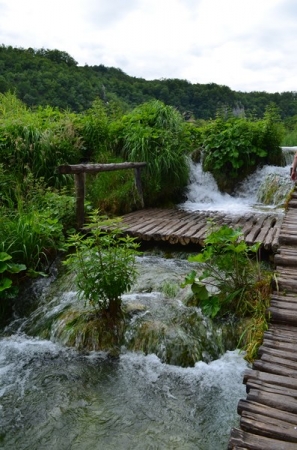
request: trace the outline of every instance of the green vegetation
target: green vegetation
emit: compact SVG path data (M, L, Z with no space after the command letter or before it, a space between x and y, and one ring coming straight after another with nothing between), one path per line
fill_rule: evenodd
M65 240L77 250L67 258L67 264L77 271L78 290L95 309L108 315L121 315L121 294L128 289L135 277L134 259L136 248L134 241L119 235L116 226L112 232L105 232L96 225L86 237L74 232L75 217L74 184L72 176L57 174L57 167L64 164L121 162L125 161L146 162L147 166L142 172L145 206L166 206L180 201L188 181L189 169L188 158L202 159L204 169L212 172L222 190L231 192L236 184L262 164L280 164L280 146L296 135L297 126L295 94L236 93L224 86L210 85L194 85L184 80L155 80L150 82L130 77L120 70L101 66L79 67L69 54L55 50L25 50L2 46L0 50L0 233L2 237L0 253L10 255L9 267L26 267L26 277L45 273L58 252L65 249ZM216 284L219 294L209 294L206 285L206 275L197 281L195 273L186 280L193 286L210 315L237 313L255 316L257 325L263 316L262 295L267 284L255 269L259 265L247 263L247 257L253 249L247 249L242 242L237 244L238 234L233 235L224 230L223 235L214 237L219 242L209 242L203 254L203 263L213 267L217 275ZM86 209L117 216L139 208L140 203L132 171L119 171L87 177L87 194ZM15 273L8 288L7 281L3 282L7 292L17 285L18 277ZM164 292L174 292L174 286L164 286ZM96 323L99 315L91 314ZM88 258L82 261L83 254L88 254ZM234 271L238 264L238 270L234 279Z
M262 269L260 262L256 258L260 243L249 247L243 239L243 233L239 230L234 230L227 226L217 228L212 224L202 252L195 256L189 258L189 261L199 263L202 270L201 276L194 270L187 276L182 286L190 285L194 296L190 303L194 302L202 308L203 313L213 318L233 315L239 319L249 317L249 323L244 337L249 336L248 347L247 359L251 360L255 355L264 331L267 327L266 315L265 315L271 287L271 274Z
M98 217L97 211L92 214L90 219L88 236L78 233L70 236L68 240L68 244L70 248L74 247L74 253L70 253L64 263L69 267L70 271L76 273L76 282L79 294L83 299L93 306L95 310L99 313L107 315L111 320L122 316L121 295L129 290L136 277L135 257L136 257L138 245L133 238L126 236L122 236L122 230L117 225L115 220L111 220L104 217ZM108 228L105 231L102 227Z
M0 252L0 299L6 298L13 295L16 291L15 286L13 286L12 275L20 272L26 270L26 266L21 264L16 264L12 262L12 256L4 252Z
M141 105L116 123L113 130L116 147L121 149L120 152L124 160L133 161L143 161L147 163L143 178L145 204L150 206L160 202L172 201L176 200L187 183L189 174L189 166L185 156L193 144L189 141L185 122L180 114L173 108L158 101L154 101Z
M281 144L284 132L284 128L280 123L278 112L274 105L270 105L267 109L263 120L254 121L250 121L245 118L239 118L228 114L226 118L221 116L214 120L209 122L202 130L202 145L204 150L203 167L205 171L210 171L214 176L221 190L232 192L235 186L247 176L255 171L258 166L266 164L272 164L281 165L282 161Z
M95 99L99 97L104 103L108 102L110 106L110 113L114 114L118 109L125 111L131 110L141 104L154 100L158 100L179 110L187 118L210 120L215 118L217 112L220 108L231 109L236 116L244 113L246 117L263 118L265 110L270 103L275 103L279 109L283 120L297 115L296 92L271 93L263 92L236 92L225 86L218 85L214 83L202 84L192 84L186 80L172 79L153 80L149 81L127 75L121 69L105 66L101 64L93 66L78 66L77 62L66 52L55 49L25 49L1 45L0 50L0 92L13 91L28 107L45 106L57 107L61 109L82 112L90 108Z

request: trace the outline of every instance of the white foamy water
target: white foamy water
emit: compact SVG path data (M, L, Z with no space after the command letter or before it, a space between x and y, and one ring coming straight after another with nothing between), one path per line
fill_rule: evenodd
M277 177L277 182L282 186L285 184L284 196L292 187L292 183L289 176L289 166L284 167L272 166L265 166L257 171L245 180L236 190L233 196L226 193L221 193L212 175L208 172L203 172L202 167L200 163L190 163L190 179L187 191L187 200L179 206L183 209L191 211L219 211L237 214L253 211L269 210L274 211L278 205L262 205L258 198L258 193L261 186L265 181L267 177L273 174Z
M111 359L101 352L92 352L87 356L45 340L35 339L22 335L13 335L0 340L0 374L1 378L0 405L1 449L37 450L44 449L64 450L101 449L112 450L116 448L123 450L137 449L142 450L151 448L169 450L221 450L226 449L231 427L238 423L236 408L238 401L245 394L241 378L247 365L238 351L226 352L220 359L209 364L198 362L194 368L184 368L164 364L153 354L147 356L129 352L123 354L117 359Z

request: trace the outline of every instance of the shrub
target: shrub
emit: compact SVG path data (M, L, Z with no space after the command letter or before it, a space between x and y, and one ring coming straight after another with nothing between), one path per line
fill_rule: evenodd
M250 247L244 242L242 231L234 230L225 225L216 229L212 229L205 240L205 245L201 253L188 259L190 261L200 263L202 268L202 274L198 275L194 270L187 276L182 286L191 285L194 298L194 303L201 307L203 313L213 318L231 315L240 319L247 318L244 325L245 329L240 339L240 344L247 352L245 358L251 362L257 355L257 351L263 340L263 332L268 329L266 311L270 301L272 273L263 269L258 261L250 257L256 255L260 244L258 243Z
M204 152L203 169L212 173L217 181L221 190L232 191L238 182L243 180L246 176L253 172L259 165L270 164L281 164L282 159L281 144L283 129L279 123L276 110L271 106L266 112L264 119L260 121L249 121L244 118L240 118L232 116L224 117L218 117L203 128L203 146Z
M249 247L243 239L243 233L239 230L234 230L226 225L224 225L217 229L212 229L205 240L205 244L202 252L195 256L190 257L188 261L200 263L202 266L202 274L198 276L196 271L193 270L186 278L183 286L190 284L195 297L199 305L204 313L212 317L231 313L240 316L250 313L250 305L253 303L255 286L263 276L260 269L260 263L251 259L250 255L256 255L259 249L260 243L257 243Z
M121 314L121 295L129 290L136 277L135 257L137 253L138 245L133 238L123 236L122 231L118 226L116 221L100 217L99 218L96 212L91 215L89 232L87 236L80 233L75 234L69 237L68 244L70 248L74 247L74 253L69 254L64 264L72 271L75 271L77 288L80 296L93 306L98 313L106 314L113 318L115 318Z
M143 172L143 177L144 196L146 205L154 205L165 200L174 200L181 192L188 182L189 168L186 155L189 151L190 134L180 113L171 106L165 106L161 101L151 101L140 106L131 113L123 117L121 121L111 127L111 134L115 151L120 153L125 160L137 162L146 162L147 166Z

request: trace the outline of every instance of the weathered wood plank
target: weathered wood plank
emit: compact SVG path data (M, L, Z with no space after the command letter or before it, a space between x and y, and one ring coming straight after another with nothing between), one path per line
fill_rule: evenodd
M297 389L297 382L296 378L286 377L288 376L277 375L273 373L261 372L263 371L252 369L247 369L244 374L243 379L243 383L246 384L248 380L258 380L272 384L278 386L287 387L291 389Z
M246 399L277 409L281 411L286 411L297 415L297 403L295 399L293 399L289 396L280 394L276 394L269 392L261 391L254 389L250 389Z
M219 212L198 211L194 212L186 211L180 209L172 210L159 210L153 207L152 209L137 211L123 216L123 226L127 233L133 236L134 235L144 240L166 241L172 244L178 243L185 244L192 243L202 245L209 230L208 220L211 219L218 226L225 224L232 227L241 229L245 240L250 245L257 241L261 241L261 237L263 237L263 245L267 250L271 249L274 241L277 250L278 244L278 237L276 240L276 225L278 217L270 214L255 214L249 213L242 216L235 216ZM156 223L156 231L150 226L154 220ZM265 233L266 238L264 239L263 225L266 224ZM163 227L159 225L162 218L163 223ZM271 234L269 231L271 226Z
M281 375L286 377L297 378L297 366L295 370L294 370L290 368L281 367L265 361L261 360L255 360L254 364L253 362L253 367L257 370L270 373L270 374ZM296 403L296 408L297 408L297 404ZM297 413L297 409L296 410Z
M122 162L124 163L101 164L88 164L66 165L62 165L57 168L59 174L67 174L90 173L94 173L98 172L109 171L138 168L147 166L145 162Z
M290 363L291 365L293 361L295 365L296 368L297 364L297 352L293 350L279 349L277 346L277 341L267 341L267 339L265 344L260 346L259 351L259 355L266 358L269 357L272 363L274 357L280 358L284 358L286 360L291 361Z
M296 444L291 442L286 442L261 436L246 432L237 428L234 428L231 433L231 437L229 441L228 450L237 450L241 449L256 450L296 450Z
M296 414L291 413L286 411L281 411L272 407L248 400L240 400L238 404L237 410L239 415L244 411L250 412L254 412L261 415L273 418L284 420L288 423L296 425L296 421L297 417Z
M264 416L260 414L244 411L243 411L241 416L240 425L243 430L250 432L270 438L277 439L288 442L297 442L297 427L295 427L290 423L274 418Z
M285 395L291 396L292 398L296 398L297 389L293 389L287 388L280 386L272 385L272 384L257 380L248 380L246 384L246 390L247 394L249 393L251 389L254 389L271 393ZM278 418L280 413L278 409ZM295 422L296 420L296 415L294 415L295 417ZM265 408L267 407L266 405Z

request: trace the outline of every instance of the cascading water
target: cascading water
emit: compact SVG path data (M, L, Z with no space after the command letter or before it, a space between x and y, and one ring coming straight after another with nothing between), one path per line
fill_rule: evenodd
M242 381L242 374L247 365L239 351L228 351L222 344L226 339L221 328L213 329L197 308L186 308L182 300L187 294L179 289L179 284L191 267L184 257L176 255L169 260L161 253L138 258L139 278L131 293L124 296L123 301L134 310L125 338L125 345L117 357L93 350L83 352L67 347L69 340L66 318L69 312L85 308L78 301L72 277L55 277L35 282L34 289L24 294L16 309L14 321L1 333L0 345L0 450L90 450L136 449L221 450L227 448L230 430L239 420L236 411L238 400L246 395ZM276 168L267 167L256 173L239 188L235 196L220 194L210 174L202 174L200 165L192 165L187 201L181 207L193 210L225 210L237 212L264 208L257 196L263 179L272 175L285 180L286 189L291 189L288 167ZM157 342L152 342L147 355L140 351L132 351L141 337L138 330L149 325L160 331ZM177 358L197 361L192 367L179 367ZM202 350L192 344L204 340ZM274 209L282 202L278 200L269 208Z
M61 335L61 313L84 307L79 301L73 286L73 277L61 274L57 279L38 281L22 301L27 305L39 299L35 309L26 315L23 303L16 307L15 320L3 331L0 346L0 402L0 448L4 450L77 449L170 449L209 450L226 448L230 430L238 421L236 406L239 399L243 396L242 373L247 365L239 351L226 351L221 347L222 330L210 327L197 308L186 308L181 299L187 295L179 286L180 282L192 266L184 257L174 254L170 260L160 253L146 254L138 258L139 278L131 293L123 297L124 304L134 307L135 312L126 333L125 344L118 357L111 357L105 353L97 351L78 352L61 344L67 343L66 333ZM137 330L145 323L164 324L161 340L147 356L141 351L130 351L129 346L138 339ZM174 364L174 351L182 358L193 350L193 343L206 338L209 342L201 356L204 361L199 361L192 367L180 367ZM198 338L190 334L193 315L202 335ZM164 363L169 349L171 348L171 365ZM180 329L180 323L189 320L186 328ZM174 292L168 296L168 285Z
M200 163L191 163L190 168L190 181L187 192L187 200L179 207L192 211L227 211L231 214L240 214L252 211L265 211L269 210L278 212L283 205L284 200L292 188L292 183L289 176L290 166L292 164L293 156L297 149L297 147L283 147L283 157L285 166L265 166L259 169L238 186L233 196L220 192L214 179L210 173L203 171ZM268 192L271 194L267 197Z

